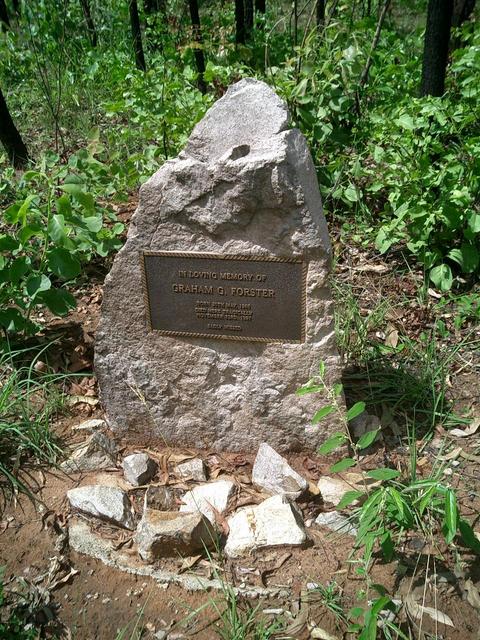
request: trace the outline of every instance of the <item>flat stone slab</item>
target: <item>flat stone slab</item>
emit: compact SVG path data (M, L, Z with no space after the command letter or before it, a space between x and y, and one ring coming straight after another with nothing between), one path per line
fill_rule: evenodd
M127 494L119 488L109 486L91 485L70 489L67 493L67 497L72 507L92 516L105 520L122 527L129 529L135 529L135 523Z
M261 443L267 441L279 452L313 450L338 428L334 414L313 427L310 420L324 400L320 394L298 396L295 391L318 371L318 363L324 360L330 383L341 378L341 365L335 343L332 298L327 281L331 258L331 248L314 166L306 141L299 129L288 129L288 106L264 83L247 77L232 86L195 127L183 152L176 158L168 161L140 188L139 205L131 223L126 244L116 256L112 270L105 280L101 320L96 335L95 369L109 427L120 433L145 434L171 446L178 445L229 451L256 451ZM300 286L305 305L288 312L301 313L305 329L304 342L255 342L197 337L171 337L150 329L142 269L143 253L161 251L266 258L295 258L305 262L305 284ZM228 276L238 278L240 270L262 279L262 269L258 262L255 272L244 266ZM193 306L202 303L201 296L189 291ZM238 302L247 305L254 299L241 297ZM268 319L268 305L263 317Z
M225 548L225 553L230 557L234 558L242 556L252 550L265 547L298 545L302 545L307 539L301 514L295 505L291 503L285 496L277 495L266 500L259 505L240 509L228 519L229 534Z
M141 560L132 556L121 549L115 550L113 542L102 537L91 529L87 523L80 520L73 519L68 522L70 548L80 554L98 559L106 565L127 573L151 578L161 585L176 584L190 591L201 591L206 592L212 589L223 592L225 588L225 580L210 579L187 572L181 574L163 569L153 565L144 564ZM287 587L273 587L269 588L232 585L228 584L234 593L249 598L291 598L291 590Z

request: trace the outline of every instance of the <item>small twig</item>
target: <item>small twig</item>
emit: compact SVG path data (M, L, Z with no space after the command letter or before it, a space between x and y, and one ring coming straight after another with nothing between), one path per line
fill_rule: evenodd
M367 83L369 72L373 61L373 54L378 44L380 37L382 28L386 14L390 4L391 0L385 0L384 4L380 13L375 33L368 58L359 80L359 90Z

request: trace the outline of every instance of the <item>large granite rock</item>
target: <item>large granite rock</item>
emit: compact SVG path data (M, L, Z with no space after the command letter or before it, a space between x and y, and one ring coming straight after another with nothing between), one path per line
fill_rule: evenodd
M287 105L263 82L245 78L231 87L196 126L183 152L175 159L168 161L141 187L139 205L129 229L128 238L105 281L102 316L96 338L95 367L109 426L119 432L159 438L163 442L221 450L254 451L265 440L279 451L314 449L334 430L335 415L312 428L311 418L323 401L318 394L298 396L294 392L316 372L320 360L325 361L329 377L336 381L340 376L340 365L334 338L332 298L327 283L331 254L331 249L313 162L304 137L298 129L289 129ZM304 343L268 343L168 337L148 329L140 259L143 251L175 251L256 256L302 257L308 264L306 280L306 330Z

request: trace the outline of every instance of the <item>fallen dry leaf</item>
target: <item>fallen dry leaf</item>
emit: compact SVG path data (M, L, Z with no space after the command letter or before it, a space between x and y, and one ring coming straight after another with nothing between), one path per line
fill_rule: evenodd
M190 569L202 559L202 555L195 555L197 556L192 556L184 558L182 561L180 568L178 570L179 574Z
M467 437L476 433L480 426L480 418L475 418L469 425L466 429L458 429L456 428L449 431L448 434L460 438Z
M331 634L326 631L320 627L319 627L314 623L309 624L310 632L310 638L317 640L339 640L339 637Z
M353 271L362 272L380 273L384 273L388 271L389 267L383 264L374 264L370 265L366 263L365 265L361 265L357 267L353 267Z
M82 395L72 395L67 398L66 402L68 406L74 406L78 404L86 404L91 406L95 406L99 403L99 399L94 397Z
M465 581L465 590L467 593L467 600L470 605L476 609L480 611L480 595L478 590L473 583L472 580L469 579Z
M444 456L439 456L437 459L441 461L445 461L452 460L456 459L463 451L461 447L457 447Z
M317 484L313 482L309 482L308 485L308 492L313 495L320 495L320 490L317 485Z
M448 615L434 608L421 605L415 601L413 593L409 593L405 599L405 608L410 617L416 619L421 619L425 613L426 614L435 621L448 626L454 627L453 621L451 619Z
M395 328L391 328L390 332L387 326L387 328L386 337L384 343L387 346L394 348L396 348L398 344L399 338L399 332Z

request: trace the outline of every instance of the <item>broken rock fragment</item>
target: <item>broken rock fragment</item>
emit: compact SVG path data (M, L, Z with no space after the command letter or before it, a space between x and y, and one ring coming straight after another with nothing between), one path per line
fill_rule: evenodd
M135 529L135 524L130 503L127 494L119 488L106 486L94 485L90 485L72 489L67 492L67 497L72 507L88 514L113 523L128 529Z
M324 502L332 503L333 505L337 506L346 492L358 489L357 486L350 484L339 478L335 478L324 476L318 482L318 487L321 493ZM355 505L359 503L355 500L352 504Z
M216 513L222 514L226 511L229 501L233 495L235 490L235 486L233 482L229 480L220 480L202 485L201 485L188 492L183 496L182 500L184 504L180 507L180 512L193 512L198 511L206 517L213 524L216 519Z
M88 439L77 447L68 459L61 464L61 469L67 472L88 471L94 471L109 468L116 465L116 461L117 447L112 439L100 432L94 432Z
M259 505L241 509L228 519L229 534L225 548L226 554L231 557L238 557L254 549L270 546L287 545L302 545L306 539L306 535L300 511L296 505L290 503L289 499L283 495L276 495L266 500Z
M299 497L308 487L308 482L294 470L290 466L286 460L274 450L271 446L266 443L262 443L259 448L254 464L252 474L252 481L256 486L273 494L283 494L295 499Z
M315 524L328 528L335 532L347 535L356 536L357 532L356 528L351 523L348 518L334 511L332 512L328 512L320 513L316 519Z
M216 540L216 534L208 519L198 512L192 513L169 512L153 510L146 508L137 528L136 540L140 557L147 562L153 562L156 558L182 555L190 555L197 551L212 547Z
M175 473L178 477L186 479L191 479L200 482L206 482L207 480L204 462L199 458L194 458L177 465L174 470Z
M145 453L134 453L124 458L122 465L124 472L124 476L127 481L134 486L139 486L149 482L155 474L157 467L156 463Z

